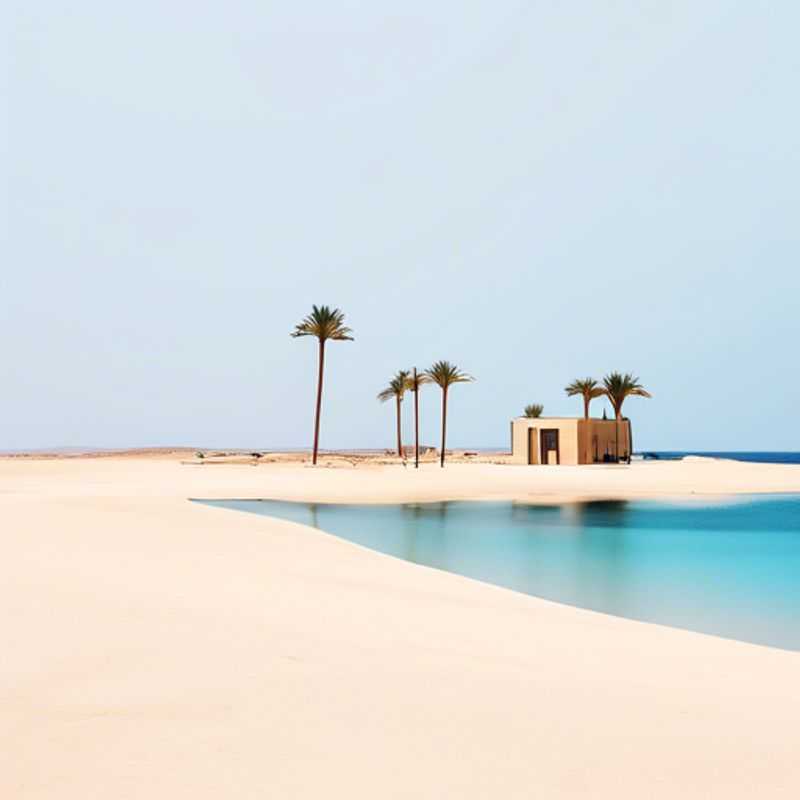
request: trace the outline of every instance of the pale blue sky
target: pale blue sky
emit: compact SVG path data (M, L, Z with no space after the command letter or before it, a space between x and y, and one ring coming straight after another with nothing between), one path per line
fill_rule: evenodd
M3 389L0 398L0 449L65 445L303 446L311 439L316 350L311 340L291 340L288 333L315 301L342 307L357 341L331 346L321 446L392 446L393 410L374 399L395 369L450 358L479 380L454 389L449 428L453 446L506 445L509 419L528 402L542 401L548 414L578 414L581 403L565 398L562 387L575 377L616 369L635 371L656 397L628 402L640 448L799 449L800 127L800 5L794 2L467 2L136 2L47 2L14 4L9 26L8 220L0 285ZM423 399L424 440L438 442L438 395L431 389Z

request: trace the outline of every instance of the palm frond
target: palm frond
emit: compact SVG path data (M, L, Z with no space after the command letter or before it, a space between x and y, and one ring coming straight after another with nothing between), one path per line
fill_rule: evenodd
M377 395L377 399L382 402L395 398L402 400L405 391L409 388L408 383L410 379L408 371L400 369L390 381L387 387Z
M412 372L407 379L406 388L412 392L417 392L420 387L431 382L431 380L428 375L423 372L417 372L416 379Z
M327 340L352 341L352 330L344 325L345 314L337 308L332 309L327 306L319 306L313 305L311 313L295 326L295 330L291 333L291 337L314 336L322 342Z
M455 365L447 361L441 360L436 362L423 373L429 381L435 383L443 389L457 383L472 382L475 380L471 375L463 372Z
M588 420L591 400L605 395L605 389L599 385L594 378L588 377L581 379L576 379L572 383L565 387L565 391L568 396L582 396L584 403L584 418Z
M590 378L577 379L567 386L564 390L568 396L579 396L591 398L596 398L605 394L605 390L598 384L597 380Z
M524 416L527 418L539 418L542 414L545 407L541 404L530 404L525 406L524 411Z
M623 403L626 398L630 396L636 396L650 398L653 396L639 383L639 378L630 373L622 373L614 371L605 376L603 380L603 392L609 399L619 418Z

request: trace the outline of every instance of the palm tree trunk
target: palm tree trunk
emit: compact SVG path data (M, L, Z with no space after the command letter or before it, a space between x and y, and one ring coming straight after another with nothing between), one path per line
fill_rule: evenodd
M442 429L441 444L440 465L443 469L445 461L446 433L447 403L447 388L443 387L442 412Z
M414 407L415 429L415 468L419 468L419 410L418 397L419 385L417 381L417 371L415 367L413 376L414 382Z
M403 455L402 450L401 419L401 399L398 394L396 397L397 435L397 453L401 459Z
M588 420L589 419L589 415L590 399L589 397L584 396L584 419Z
M317 393L316 400L315 425L312 461L313 466L317 464L320 423L324 367L325 340L320 340L319 345L319 355Z

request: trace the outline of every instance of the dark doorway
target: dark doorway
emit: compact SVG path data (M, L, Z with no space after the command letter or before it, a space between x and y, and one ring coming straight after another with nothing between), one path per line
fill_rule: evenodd
M546 465L550 463L549 452L555 452L555 463L560 464L559 429L542 429L540 433L541 451L540 463Z

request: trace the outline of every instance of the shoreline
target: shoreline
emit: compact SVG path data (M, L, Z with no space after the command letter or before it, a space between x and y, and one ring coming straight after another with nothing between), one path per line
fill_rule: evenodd
M650 502L684 504L717 502L721 504L735 504L748 498L800 496L800 489L768 490L746 490L734 492L644 493L594 494L552 494L540 493L532 496L502 495L440 496L421 499L412 495L405 499L393 499L389 500L362 498L358 499L330 500L291 498L281 496L187 497L192 502L279 502L302 504L364 506L388 506L414 504L461 503L511 503L517 505L544 506L558 506L613 502Z
M363 507L381 505L392 506L405 504L401 503L323 503L298 500L283 500L275 498L231 498L223 500L205 500L201 498L189 498L191 502L215 508L221 508L229 513L252 514L276 522L301 527L309 534L321 534L335 539L359 550L375 554L420 569L431 570L436 573L455 576L488 587L501 590L556 606L573 609L606 618L655 627L665 630L673 630L727 642L800 655L800 648L786 647L698 630L693 628L618 614L529 592L427 563L415 561L383 551L315 525L310 525L278 516L262 514L244 509L229 508L210 504L232 502L273 502L303 505ZM516 502L492 498L488 500L475 499L465 500L436 500L420 502L410 501L411 505L420 505L455 502L460 503L496 503ZM800 497L800 491L783 494ZM552 505L570 505L571 501ZM731 495L727 497L732 502L736 502Z
M554 797L795 797L800 785L794 742L800 711L800 653L636 621L548 601L381 554L303 525L189 502L188 497L350 501L367 497L387 502L530 496L652 489L725 489L726 496L783 489L800 492L800 468L782 465L673 463L667 466L529 468L480 463L403 470L402 466L311 467L282 463L193 469L173 457L33 460L0 459L1 602L9 611L8 650L0 667L8 764L0 780L9 797L78 799L97 792L118 798L167 797L274 796L528 798L532 792Z

